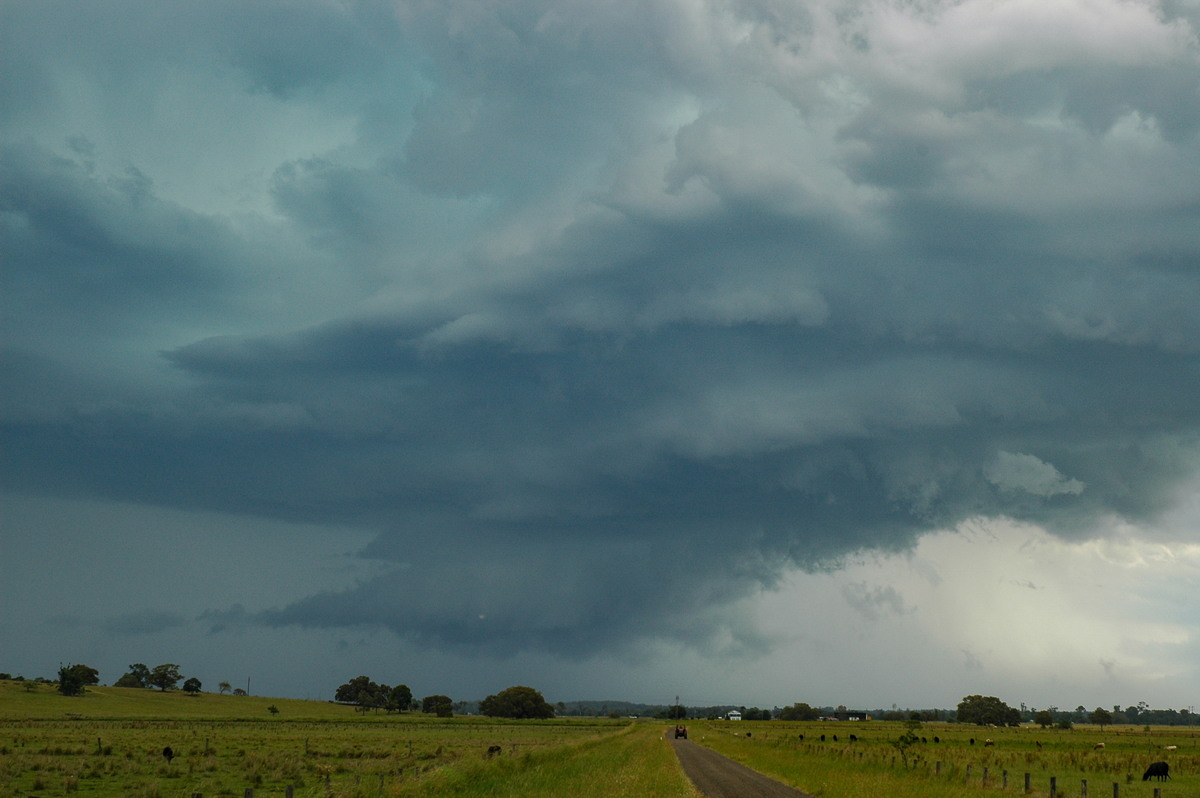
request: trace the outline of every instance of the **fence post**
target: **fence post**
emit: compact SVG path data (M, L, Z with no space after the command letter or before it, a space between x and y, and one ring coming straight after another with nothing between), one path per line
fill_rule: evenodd
M1024 775L1024 790L1025 794L1029 794L1031 791L1031 775L1028 771Z
M1087 780L1083 779L1081 783L1081 798L1087 798L1088 792Z
M1056 776L1050 776L1050 794L1051 798L1057 798Z
M1156 787L1153 794L1154 798L1161 798L1161 788L1157 787Z
M935 775L940 775L942 763L940 761L936 761L938 762L935 762Z
M246 788L244 794L245 798L253 798L254 792L252 788Z
M989 769L986 767L983 768L982 782L982 786L986 788L988 781Z
M1008 782L1008 772L1006 769L1002 771L1002 788L1007 790Z
M285 798L294 798L294 788L292 785L288 785L285 790Z
M1113 786L1113 798L1119 798L1119 783L1114 782L1112 786Z

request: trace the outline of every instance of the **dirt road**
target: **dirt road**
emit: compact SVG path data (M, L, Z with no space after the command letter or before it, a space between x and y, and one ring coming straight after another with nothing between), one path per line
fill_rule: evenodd
M807 794L765 776L709 749L685 739L674 739L673 733L668 733L668 737L686 774L699 791L710 798L812 798Z

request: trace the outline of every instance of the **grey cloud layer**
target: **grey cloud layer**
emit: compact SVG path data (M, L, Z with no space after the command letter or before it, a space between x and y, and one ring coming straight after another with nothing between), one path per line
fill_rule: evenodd
M363 555L396 564L390 575L235 620L331 627L376 624L447 646L592 652L615 640L668 635L702 646L741 624L726 606L791 565L820 566L861 548L904 549L921 533L979 515L1008 515L1081 536L1107 514L1149 523L1200 467L1200 188L1200 78L1196 12L1175 4L939 4L605 3L410 3L319 4L88 6L109 35L85 36L84 22L46 27L47 4L10 5L4 106L16 121L0 155L8 344L4 482L20 491L84 493L374 527L380 536ZM200 101L229 128L210 148L171 150L169 132ZM146 124L146 155L123 151L105 130L126 130L131 116ZM862 612L906 611L898 596L862 590ZM179 40L182 21L197 34L177 51L161 43ZM320 119L307 140L289 119Z

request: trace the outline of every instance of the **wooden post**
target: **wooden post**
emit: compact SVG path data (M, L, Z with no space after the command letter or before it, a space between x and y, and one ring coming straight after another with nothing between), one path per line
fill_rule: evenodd
M940 775L942 763L938 760L935 764L935 775Z
M1024 775L1024 793L1028 795L1031 791L1031 774L1027 772Z
M1081 783L1081 798L1088 798L1088 793L1087 780L1083 779Z
M288 785L285 790L285 798L294 798L294 788L292 785Z
M1052 776L1050 779L1050 794L1051 798L1057 798L1056 777Z
M983 769L982 782L982 786L986 788L988 783L989 768L985 767Z
M1153 798L1161 798L1161 788L1155 786L1153 794Z
M1119 783L1114 782L1112 786L1113 786L1113 798L1119 798Z
M1008 772L1006 769L1002 771L1002 788L1007 791L1008 783Z
M254 793L253 788L246 788L244 792L244 798L253 798Z

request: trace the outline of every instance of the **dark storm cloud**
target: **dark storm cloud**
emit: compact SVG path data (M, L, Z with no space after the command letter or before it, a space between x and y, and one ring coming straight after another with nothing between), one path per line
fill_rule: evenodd
M1200 467L1200 260L1195 29L1114 3L1110 20L1067 14L1057 42L1023 38L1013 18L979 34L972 3L939 5L922 17L881 2L849 15L747 2L739 5L506 3L377 4L269 6L204 16L200 37L151 91L165 103L193 80L257 97L264 121L233 120L229 139L288 128L270 115L301 106L354 123L344 145L263 163L250 176L270 213L196 212L152 175L157 162L99 165L89 129L5 144L1 193L14 354L5 361L21 402L5 423L5 482L28 492L69 492L370 528L379 536L362 554L386 569L361 583L265 610L215 609L201 618L218 630L251 623L332 628L371 625L450 649L589 653L658 636L707 645L761 645L730 606L789 567L828 567L858 549L905 550L921 534L979 516L1009 516L1081 538L1106 516L1150 523ZM71 360L72 332L107 342L112 363L138 377L96 375ZM863 585L845 595L863 614L908 612L900 594ZM37 344L43 327L75 313L96 321ZM165 58L146 33L167 23L149 17L121 38ZM49 81L52 63L30 52L19 85ZM87 55L121 72L117 49L93 40ZM21 114L34 119L39 104L20 96ZM1103 51L1124 35L1119 59Z
M149 635L184 626L187 622L185 618L177 613L148 611L126 614L103 620L99 625L101 629L108 633L118 635Z

